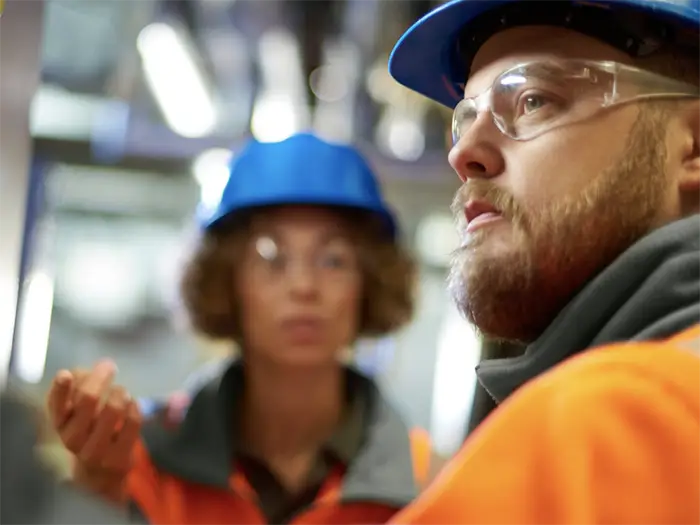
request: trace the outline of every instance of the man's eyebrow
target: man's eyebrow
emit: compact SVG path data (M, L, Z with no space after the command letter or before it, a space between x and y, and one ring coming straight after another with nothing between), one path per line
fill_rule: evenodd
M470 87L469 82L469 77L467 81L460 84L458 84L462 94L462 98L471 98L476 97L487 90L492 87L495 78L490 80L489 82L485 82L484 87L480 90L478 92L474 86L474 82Z

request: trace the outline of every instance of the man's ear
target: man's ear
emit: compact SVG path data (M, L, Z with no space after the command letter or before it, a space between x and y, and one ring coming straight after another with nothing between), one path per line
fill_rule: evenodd
M700 190L700 101L695 101L683 105L681 111L681 122L684 140L682 172L679 182L679 189L683 192L693 192L697 194Z

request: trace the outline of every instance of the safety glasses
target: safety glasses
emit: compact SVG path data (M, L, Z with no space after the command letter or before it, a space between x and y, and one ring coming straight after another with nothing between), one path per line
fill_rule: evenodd
M534 61L518 65L503 72L496 78L491 87L479 95L461 100L454 109L452 123L453 144L457 143L469 130L480 114L489 111L495 124L504 135L519 141L530 140L553 129L587 119L603 109L630 102L654 99L697 98L700 94L698 87L638 68L611 61L592 61L568 60Z

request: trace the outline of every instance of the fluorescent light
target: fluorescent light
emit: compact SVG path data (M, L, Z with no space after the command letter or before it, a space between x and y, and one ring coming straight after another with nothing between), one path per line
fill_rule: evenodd
M292 32L279 28L265 32L260 38L258 46L259 64L263 85L263 91L267 92L271 90L287 93L298 103L306 103L305 79L303 77L300 46L296 37Z
M229 165L233 153L229 150L216 148L202 152L194 161L192 167L193 175L200 187L200 205L207 211L212 212L219 202L229 176Z
M301 55L298 42L294 34L284 29L274 29L262 34L258 44L259 65L262 79L262 88L254 104L251 122L251 130L256 139L262 142L275 142L283 140L307 127L309 123L309 119L304 82L302 78Z
M251 130L256 139L262 142L278 142L287 138L301 130L301 116L291 97L283 94L262 94L255 103L251 121Z
M461 447L465 436L476 384L475 368L479 361L481 350L481 341L472 326L462 319L454 305L450 304L446 314L438 341L435 369L431 419L431 434L436 452L447 457L451 456Z
M33 137L51 137L82 140L89 139L93 124L103 105L108 103L107 99L86 95L75 94L54 86L45 84L40 86L33 98L30 109L30 129Z
M333 102L340 101L350 93L350 80L345 72L341 67L332 65L323 65L312 71L309 79L309 83L312 91L319 100L326 102Z
M420 255L423 261L434 266L445 268L449 265L453 253L459 246L459 236L452 217L448 214L436 213L425 216L419 223L416 233L416 250Z
M37 271L32 273L29 277L26 284L18 326L15 371L18 377L29 383L36 383L40 382L44 374L53 307L54 289L53 279L45 273Z
M88 325L101 328L123 329L135 321L143 312L147 287L147 269L139 259L136 250L131 246L112 243L94 243L86 241L71 248L63 262L59 283L58 297L63 305L77 318Z
M387 107L377 127L377 142L381 149L398 159L406 161L416 161L421 157L425 149L425 135L422 125L422 115L416 111L414 115L407 111L394 107Z
M144 71L147 82L164 115L166 121L173 131L185 137L192 138L205 136L214 129L217 119L215 108L200 71L182 35L171 26L163 23L155 23L143 28L137 39L137 48L141 56Z

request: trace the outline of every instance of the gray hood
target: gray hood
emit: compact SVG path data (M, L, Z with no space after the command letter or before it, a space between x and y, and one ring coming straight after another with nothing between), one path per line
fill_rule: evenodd
M175 429L168 429L156 418L143 425L142 436L153 463L160 470L194 483L227 490L233 462L233 429L229 422L232 418L240 361L225 361L210 371L221 371L218 376L214 375L196 392L183 420ZM414 476L409 427L383 396L373 381L355 370L347 369L358 389L362 389L367 405L367 418L362 449L348 467L341 489L341 502L370 502L382 504L400 509L416 497L419 492Z

